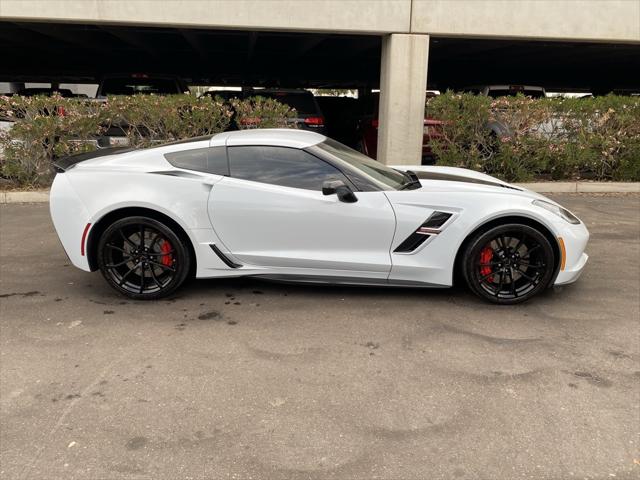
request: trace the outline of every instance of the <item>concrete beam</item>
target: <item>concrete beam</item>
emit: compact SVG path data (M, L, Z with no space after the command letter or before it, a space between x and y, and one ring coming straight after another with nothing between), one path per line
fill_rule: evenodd
M411 33L427 33L433 36L472 36L564 40L578 40L602 42L640 42L640 1L635 0L437 0L416 0L412 2Z
M0 0L0 18L29 19L120 24L188 26L269 30L347 32L382 33L409 30L412 0L387 0L383 1L343 0L322 1L310 0L111 0Z
M377 156L378 160L386 164L421 165L426 90L429 41L429 35L393 34L383 37L381 62L378 141Z
M347 0L161 0L43 0L0 0L0 18L28 21L47 21L150 25L159 25L267 30L312 31L365 33L420 33L443 36L466 36L619 42L640 42L640 1L635 0Z

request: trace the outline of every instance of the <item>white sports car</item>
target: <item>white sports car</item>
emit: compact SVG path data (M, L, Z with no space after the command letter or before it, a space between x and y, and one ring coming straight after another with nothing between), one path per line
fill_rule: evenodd
M139 150L110 150L72 156L59 161L50 197L51 218L72 264L86 271L100 270L108 282L120 293L135 299L156 299L174 292L191 274L199 278L252 276L266 279L333 284L421 287L448 287L461 277L478 296L495 303L510 304L525 301L551 285L569 284L578 278L588 258L584 251L589 235L585 225L569 211L545 197L481 173L450 167L387 167L321 134L298 130L265 129L230 132Z

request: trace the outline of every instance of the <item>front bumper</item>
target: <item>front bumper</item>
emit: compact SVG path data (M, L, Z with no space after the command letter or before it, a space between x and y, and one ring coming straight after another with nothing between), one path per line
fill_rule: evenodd
M589 233L584 223L573 225L564 222L559 232L559 237L561 237L564 243L566 252L564 268L561 268L555 280L554 285L563 285L575 282L580 276L589 258L585 251L589 238Z
M583 252L579 260L576 265L569 269L565 268L564 270L560 271L555 281L554 285L564 285L572 283L576 281L580 277L589 258L587 254Z

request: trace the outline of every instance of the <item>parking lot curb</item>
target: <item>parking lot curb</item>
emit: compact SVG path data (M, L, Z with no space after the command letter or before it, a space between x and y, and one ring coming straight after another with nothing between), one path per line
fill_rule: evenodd
M0 192L0 204L25 203L44 203L49 201L49 190L38 190L34 191L8 191Z
M640 193L640 182L535 182L531 183L518 183L517 185L539 193Z
M519 183L515 185L540 193L640 193L640 182L537 182L533 183ZM29 203L44 203L49 201L49 190L37 190L35 191L0 191L0 204Z

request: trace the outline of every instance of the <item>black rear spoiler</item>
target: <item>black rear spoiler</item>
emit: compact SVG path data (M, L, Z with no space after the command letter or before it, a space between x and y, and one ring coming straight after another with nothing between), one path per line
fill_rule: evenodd
M54 170L59 173L67 171L78 163L88 160L105 156L129 152L135 150L134 148L126 147L111 147L88 152L71 155L55 160L53 163Z

